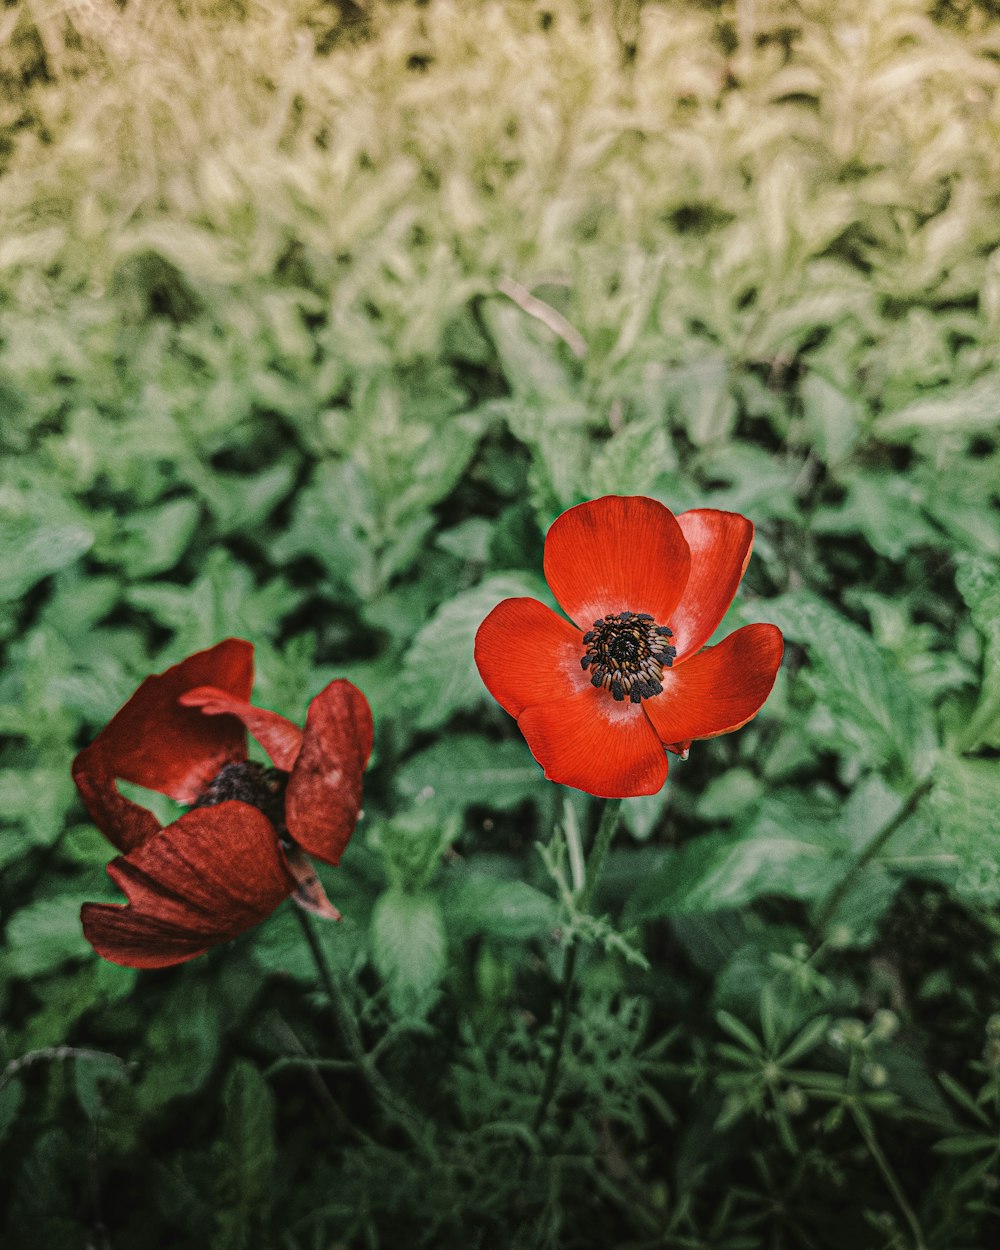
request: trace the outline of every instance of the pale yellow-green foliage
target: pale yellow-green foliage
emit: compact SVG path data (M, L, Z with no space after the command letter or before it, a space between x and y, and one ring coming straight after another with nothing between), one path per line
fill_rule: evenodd
M936 23L921 0L768 0L724 5L432 0L427 6L371 3L359 34L330 28L333 10L307 1L246 4L32 0L4 15L2 64L8 73L34 49L46 70L4 108L13 144L0 185L0 286L8 365L22 381L44 374L56 354L79 362L80 342L129 310L129 263L152 253L174 269L225 337L267 334L288 369L305 368L315 352L302 315L322 313L327 391L352 374L436 358L473 298L511 278L555 301L584 340L583 385L597 412L636 395L670 368L699 358L784 365L818 329L829 333L815 366L850 390L856 368L870 394L905 403L923 386L975 378L993 358L1000 329L1000 29L982 20L961 31ZM726 435L731 409L716 403L691 420L697 443Z

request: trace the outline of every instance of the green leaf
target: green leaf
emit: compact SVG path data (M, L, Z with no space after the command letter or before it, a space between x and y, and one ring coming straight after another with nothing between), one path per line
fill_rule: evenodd
M559 909L552 898L524 882L498 879L468 871L451 869L446 877L443 901L447 923L452 934L459 939L480 935L516 940L523 940L550 933L558 922Z
M488 701L490 697L475 666L473 651L476 632L485 617L502 600L509 597L545 595L544 587L532 579L512 574L496 575L444 604L417 634L408 650L404 661L400 694L404 705L413 716L415 726L420 729L438 728L458 709L469 710Z
M102 558L111 559L135 578L148 577L172 568L179 560L189 543L197 526L200 510L198 504L190 498L180 497L169 501L157 507L130 513L123 520L124 540L117 540L107 553L102 553Z
M552 403L563 403L574 395L575 386L559 355L565 350L554 333L509 300L496 299L483 306L483 317L498 353L505 377L512 391L517 395Z
M968 435L996 431L997 412L1000 407L1000 373L990 372L963 386L949 385L940 396L919 399L891 412L886 412L876 419L874 429L879 437L891 442L908 442L914 435L926 432L937 440L947 433Z
M131 586L126 592L126 599L132 606L148 613L158 623L173 632L172 652L187 654L212 645L230 635L271 639L278 633L282 618L294 610L303 596L301 591L292 589L282 578L275 578L263 586L257 586L249 569L220 548L213 551L206 561L201 575L191 586L162 582Z
M272 1204L273 1180L277 1159L275 1128L276 1102L273 1091L253 1064L240 1058L229 1073L222 1094L224 1114L221 1140L213 1146L213 1186L216 1196L216 1240L212 1243L224 1250L244 1250L262 1243Z
M522 741L492 741L470 734L448 736L407 760L395 773L395 784L400 797L411 804L418 802L446 813L477 805L508 811L528 799L541 799L548 793L542 773Z
M655 484L662 474L676 468L677 459L667 426L659 418L630 422L594 451L589 472L588 493L594 497L606 494L642 494L651 492Z
M925 775L933 758L935 738L928 709L911 691L904 676L863 630L817 599L804 594L785 595L768 603L768 617L782 628L788 640L806 645L811 663L808 675L818 702L830 720L831 736L842 742L842 747L861 753L865 763L872 767L891 766L911 777Z
M646 877L630 900L626 915L629 922L648 918L694 914L742 906L760 896L783 895L804 900L820 897L828 888L846 848L832 820L816 814L808 796L780 795L768 796L753 821L731 834L710 834L692 838Z
M371 938L373 960L376 968L387 987L393 1009L398 1016L425 1015L432 1005L446 968L447 941L441 908L436 899L426 894L410 894L392 888L380 897L372 915Z
M936 765L933 788L926 803L937 822L941 841L947 851L957 856L960 866L955 888L958 894L971 902L991 906L1000 901L1000 763L996 760L968 760L944 754Z
M80 919L81 898L72 893L51 898L41 898L16 912L9 921L6 933L7 967L11 975L22 978L31 978L48 973L68 962L92 957L92 950L83 935Z
M860 432L861 407L857 400L818 372L810 371L802 381L799 390L803 413L803 421L816 444L824 461L829 465L838 463L846 457L856 442Z
M1000 748L1000 573L996 561L981 557L959 556L956 584L970 610L974 624L984 639L983 660L983 677L978 705L961 737L963 751L970 751L983 744Z
M20 599L38 582L47 576L72 564L94 544L94 530L83 524L53 523L26 518L0 518L0 601Z

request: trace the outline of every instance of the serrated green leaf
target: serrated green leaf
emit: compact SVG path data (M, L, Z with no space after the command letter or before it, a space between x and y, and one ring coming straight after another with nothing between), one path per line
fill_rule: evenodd
M804 595L787 595L768 603L768 617L782 628L788 640L806 645L810 660L809 676L820 704L830 720L832 731L847 745L862 753L868 765L893 767L910 777L926 774L934 751L934 735L928 709L908 687L905 677L864 631L817 599Z
M1000 760L969 760L945 754L935 767L934 782L927 804L937 823L941 841L947 851L957 856L959 867L955 888L957 893L971 902L994 906L1000 899Z
M694 914L742 906L756 898L771 895L784 895L805 900L822 896L845 856L846 847L832 820L810 810L809 799L778 795L768 797L751 823L729 834L707 834L692 839L679 849L671 852L661 867L649 872L630 900L625 917L630 921L655 917Z
M962 750L969 751L984 743L995 747L1000 746L1000 571L995 560L966 556L959 556L956 584L971 612L974 624L984 639L983 676L978 704L961 737Z

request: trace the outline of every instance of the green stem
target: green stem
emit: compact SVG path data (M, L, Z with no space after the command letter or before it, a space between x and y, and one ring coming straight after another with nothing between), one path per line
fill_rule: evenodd
M889 841L898 830L914 813L919 804L932 787L933 779L928 777L915 788L895 816L891 818L860 854L828 896L819 913L814 926L816 933L820 935L825 931L841 903L849 892L860 872L881 853Z
M532 1130L537 1133L543 1123L555 1091L571 1010L578 950L578 943L572 938L565 957L555 1036L546 1069L541 1092L532 1123ZM586 862L584 882L576 901L580 912L588 911L597 886L606 856L618 824L622 799L607 799L604 804L599 825Z
M389 1117L403 1130L414 1144L422 1149L426 1148L425 1136L418 1114L391 1089L366 1051L353 1013L341 992L309 915L300 907L292 906L308 944L318 975L334 1013L343 1042L355 1066L360 1072L376 1100Z
M909 1227L913 1236L916 1250L927 1250L920 1224L887 1158L883 1152L865 1116L861 1115L852 1107L851 1113L868 1149L872 1156Z

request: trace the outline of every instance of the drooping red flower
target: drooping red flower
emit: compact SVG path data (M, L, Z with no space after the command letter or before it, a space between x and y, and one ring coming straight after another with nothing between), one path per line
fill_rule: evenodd
M696 509L675 517L663 504L645 497L606 496L571 508L556 519L545 538L544 577L569 621L533 598L510 598L497 605L479 626L474 655L485 686L517 723L548 779L603 797L626 797L658 792L668 775L667 751L685 755L691 741L737 730L757 714L772 688L784 649L781 632L772 624L752 624L737 630L716 646L701 650L726 613L748 563L755 531L751 521L738 514L709 509Z
M351 837L360 809L363 773L372 748L372 714L364 695L347 680L333 680L310 704L304 730L274 712L252 706L253 648L249 642L230 638L146 680L95 739L73 760L73 777L91 817L122 854L110 863L107 871L129 900L126 906L85 903L81 915L85 935L100 955L115 963L138 968L164 967L191 959L262 921L290 894L306 908L336 918L305 853L336 865ZM126 798L117 787L118 778L164 794L191 809L165 828L148 809ZM247 759L247 730L261 744L274 766L269 769Z

